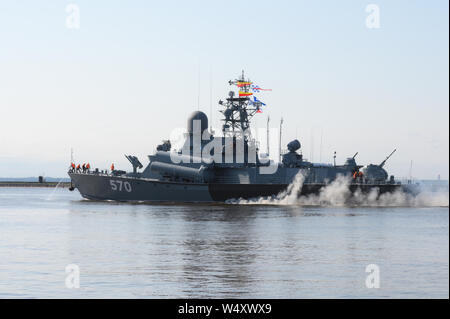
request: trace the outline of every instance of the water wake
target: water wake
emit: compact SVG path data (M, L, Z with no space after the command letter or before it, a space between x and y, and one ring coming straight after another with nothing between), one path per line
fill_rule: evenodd
M61 183L63 179L60 179L58 183L56 185L52 192L46 199L46 201L50 201L53 197L56 191Z
M226 202L232 204L249 205L253 204L258 205L287 205L310 206L365 206L370 207L374 206L385 207L449 207L449 194L448 187L435 190L428 189L419 185L419 192L415 194L405 192L400 190L390 193L379 194L379 190L375 188L368 193L363 193L359 190L353 193L350 190L351 179L343 176L340 176L331 183L320 190L319 194L304 195L300 195L305 178L300 172L295 177L293 182L288 186L286 190L275 196L254 198L250 199L233 199Z

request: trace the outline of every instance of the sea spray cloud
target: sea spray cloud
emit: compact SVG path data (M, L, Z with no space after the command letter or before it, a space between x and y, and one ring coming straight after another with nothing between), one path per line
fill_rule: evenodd
M297 203L301 205L305 205L334 206L345 206L352 194L349 188L350 182L350 177L339 175L335 180L325 187L321 189L318 195L313 194L306 196L302 196L297 199Z
M282 192L275 196L267 197L261 197L247 200L243 199L235 199L227 200L226 203L233 204L241 204L278 205L294 205L298 204L298 201L305 178L304 173L303 175L300 171L295 177L292 183L288 185L285 191Z
M320 190L319 194L301 195L301 192L305 178L301 171L295 177L293 182L288 186L286 190L275 196L269 197L262 197L250 199L233 199L226 202L230 204L237 204L246 205L250 204L263 205L283 205L306 206L352 206L381 207L449 207L449 193L448 188L443 188L433 191L422 186L418 185L418 192L414 194L398 190L394 192L380 194L378 188L373 188L369 193L364 193L357 189L353 194L350 190L351 179L344 176L339 176L332 182Z

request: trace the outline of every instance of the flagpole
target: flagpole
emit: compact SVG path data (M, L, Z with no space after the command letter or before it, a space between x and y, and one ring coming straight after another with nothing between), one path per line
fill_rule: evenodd
M199 112L200 100L200 63L199 61L198 68L198 88L197 105L197 109Z
M212 135L212 67L210 64L210 129Z
M282 155L281 152L281 146L282 134L282 130L283 118L281 117L280 123L279 140L279 162L281 162Z
M269 139L269 128L270 116L268 116L267 119L267 137L266 135L267 141L267 156L269 157L270 152Z

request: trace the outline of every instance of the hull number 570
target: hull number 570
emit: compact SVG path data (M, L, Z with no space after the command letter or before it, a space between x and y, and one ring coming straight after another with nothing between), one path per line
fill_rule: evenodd
M110 185L112 190L115 191L122 191L131 192L132 190L131 184L129 182L120 180L110 180Z

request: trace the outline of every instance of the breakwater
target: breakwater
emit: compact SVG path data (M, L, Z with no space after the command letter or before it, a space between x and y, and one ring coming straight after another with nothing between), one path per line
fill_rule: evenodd
M58 184L58 182L32 182L6 181L1 181L0 183L0 187L56 187ZM70 182L61 182L60 184L59 182L59 187L66 188L70 187Z

